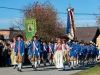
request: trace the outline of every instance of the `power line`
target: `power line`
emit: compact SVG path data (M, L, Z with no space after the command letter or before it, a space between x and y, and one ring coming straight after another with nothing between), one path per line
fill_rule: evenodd
M76 15L100 15L100 14L96 14L86 13L73 13ZM63 12L62 12L58 12L58 14L68 14Z
M17 10L23 10L21 9L13 8L5 7L1 7L0 5L0 8L8 9Z
M100 14L96 14L86 13L73 13L76 15L100 15ZM13 8L5 7L1 7L0 5L0 8L7 9L15 10L19 10L20 11L24 9ZM59 12L56 14L68 14L64 12L63 12Z

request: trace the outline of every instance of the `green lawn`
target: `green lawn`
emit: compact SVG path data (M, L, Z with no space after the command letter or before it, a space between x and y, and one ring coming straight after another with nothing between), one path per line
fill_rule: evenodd
M84 70L73 75L100 75L100 65L97 65L97 66Z

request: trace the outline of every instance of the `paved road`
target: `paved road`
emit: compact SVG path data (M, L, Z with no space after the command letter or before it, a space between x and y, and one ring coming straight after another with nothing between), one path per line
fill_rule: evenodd
M40 69L39 67L37 71L33 70L30 65L24 66L23 67L22 71L24 72L18 72L17 69L12 69L12 67L0 67L0 75L70 75L78 72L91 67L97 65L95 64L93 64L91 65L80 66L72 70L69 68L67 67L69 66L66 66L67 70L65 71L61 70L63 71L59 71L54 67L56 66L47 66L45 67L41 66ZM98 64L100 63L96 63Z

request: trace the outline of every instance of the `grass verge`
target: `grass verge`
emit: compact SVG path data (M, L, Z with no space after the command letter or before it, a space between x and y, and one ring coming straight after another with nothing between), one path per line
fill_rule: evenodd
M88 69L84 70L74 74L72 75L100 75L100 65L96 65L95 67L92 67Z

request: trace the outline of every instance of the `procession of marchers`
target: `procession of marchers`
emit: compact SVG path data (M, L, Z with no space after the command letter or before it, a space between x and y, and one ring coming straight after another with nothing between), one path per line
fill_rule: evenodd
M32 39L32 41L28 42L30 41L25 42L23 39L22 35L19 35L15 38L13 38L13 42L9 41L6 43L1 40L0 41L0 48L2 48L3 52L3 63L0 63L4 65L4 66L8 66L13 65L13 69L17 68L18 71L22 72L22 68L23 60L27 58L25 57L26 55L29 57L27 57L31 64L33 69L36 70L38 70L39 67L41 67L41 64L44 64L45 67L47 62L48 63L52 66L56 65L54 66L59 70L66 70L67 68L66 69L66 64L72 69L78 66L79 65L89 64L96 63L100 58L100 51L99 51L97 46L92 42L91 41L88 43L84 42L83 40L79 42L78 40L72 40L66 41L66 39L62 38L56 38L56 41L54 42L49 41L49 42L38 40L38 37L37 36L33 36ZM25 51L27 48L28 52L26 54Z

